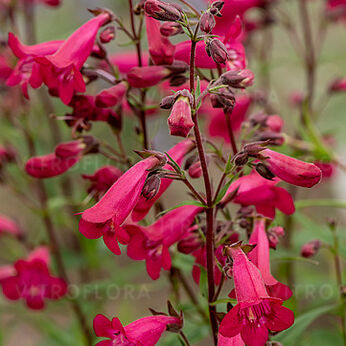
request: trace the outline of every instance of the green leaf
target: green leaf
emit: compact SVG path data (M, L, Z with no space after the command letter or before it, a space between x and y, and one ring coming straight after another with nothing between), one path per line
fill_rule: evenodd
M166 155L174 166L177 171L180 172L182 171L179 165L168 153L169 152L165 152Z
M305 199L307 200L303 200L295 201L295 206L298 210L299 208L314 207L319 206L322 207L327 207L342 208L346 208L346 201L337 200L329 199Z
M220 202L225 195L229 187L233 181L234 180L233 178L231 179L223 186L218 195L216 199L215 204L216 205Z
M328 305L326 306L319 307L304 313L296 318L294 325L287 330L282 332L275 337L275 340L280 342L284 344L285 346L296 345L298 344L298 340L301 336L306 330L316 319L325 314L335 309L335 305Z
M206 208L208 207L206 205L201 203L202 202L194 201L185 201L176 205L161 212L156 215L156 217L159 217L173 210L186 205L192 205L201 207Z

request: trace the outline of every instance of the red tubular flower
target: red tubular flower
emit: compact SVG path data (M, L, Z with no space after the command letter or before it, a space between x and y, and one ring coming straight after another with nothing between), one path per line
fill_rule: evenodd
M4 215L0 214L0 235L6 233L13 235L17 237L21 235L21 233L22 233L20 228L16 222Z
M58 299L65 295L67 291L67 285L62 279L51 276L48 265L49 265L49 253L46 248L42 247L32 252L26 260L20 259L14 265L15 273L1 281L3 292L6 297L11 300L25 299L28 307L32 309L42 309L45 305L45 299Z
M182 328L182 323L181 318L163 315L158 315L141 318L133 322L126 326L123 326L118 318L113 318L111 322L108 318L101 314L99 314L94 318L93 325L95 333L98 337L103 337L109 339L98 342L95 346L111 346L115 345L120 346L140 346L155 346L164 332L170 325L178 328Z
M152 199L148 200L142 196L141 196L132 213L131 217L133 221L137 222L143 219L147 214L151 208L162 195L166 191L173 181L172 179L162 178L161 183L158 193ZM191 151L195 144L190 140L184 140L173 147L167 152L180 166L186 154ZM171 165L166 164L162 169L173 171L173 169Z
M177 96L177 98L172 108L170 115L167 120L169 129L170 131L170 135L176 136L187 137L189 133L194 126L194 123L192 119L191 110L190 98L183 95Z
M272 275L270 269L270 264L269 243L267 235L265 231L265 219L257 219L255 222L253 231L249 240L249 244L253 244L257 246L251 251L248 254L249 259L255 264L260 271L265 285L268 293L270 296L278 298L285 300L289 299L293 295L289 287L277 281Z
M89 239L96 239L102 237L107 247L115 254L121 254L118 242L125 244L128 242L128 235L120 227L124 222L134 208L138 201L150 169L152 169L159 164L159 160L153 156L141 161L132 167L117 180L97 204L83 212L79 225L79 230L83 235Z
M91 181L91 186L87 189L88 193L93 195L97 200L111 187L122 174L122 172L117 168L113 166L104 166L100 168L91 175L83 174L81 178Z
M13 71L7 80L6 85L11 86L20 85L24 96L28 99L28 85L34 88L39 87L42 83L41 75L38 73L39 69L39 64L35 61L35 57L43 56L55 53L64 41L51 41L29 46L23 45L13 33L8 33L8 44L15 56L19 59Z
M203 208L187 205L175 209L161 217L156 222L149 226L145 227L133 224L123 226L124 230L130 234L130 239L127 250L128 256L135 260L146 260L146 266L149 276L154 280L159 279L161 268L168 271L171 267L171 259L169 251L169 247L176 243L184 237L188 231L196 216Z
M40 64L40 74L45 84L51 89L55 90L61 99L65 104L69 104L75 92L85 92L85 84L80 70L92 51L96 37L99 28L106 24L110 21L111 17L109 13L103 13L91 19L74 32L60 47L54 54L37 57L34 60Z
M102 90L96 97L95 102L96 106L102 108L113 107L120 104L122 101L125 94L127 90L127 85L124 81L110 88Z
M278 209L287 215L290 215L294 213L295 209L293 200L290 194L283 188L275 186L279 183L279 179L275 179L271 181L261 177L257 172L253 171L250 175L244 176L238 179L233 183L230 186L221 202L222 203L227 203L228 196L232 194L238 188L236 195L233 199L232 202L246 206L253 205L255 206L258 213L266 217L274 219L275 215L275 209Z
M127 80L132 87L137 88L144 88L153 86L158 84L162 80L170 74L170 71L166 68L162 66L148 66L144 67L133 67L127 75Z
M294 316L292 311L282 306L282 300L269 297L265 288L260 272L256 266L250 261L242 250L239 244L236 245L228 247L228 252L233 260L233 276L238 304L230 310L221 322L219 332L222 336L230 338L240 334L245 344L249 346L264 346L268 338L268 329L275 332L281 331L290 327L294 321Z
M47 155L30 158L26 163L25 168L26 172L31 176L37 178L49 178L57 176L62 174L72 167L74 165L81 159L83 152L87 146L82 140L77 140L59 144L55 149L55 152Z
M163 36L160 31L160 23L156 20L146 15L146 28L147 36L149 47L149 53L152 60L155 65L171 65L174 59L175 47L170 41L167 37Z
M272 173L279 178L284 181L291 184L303 187L312 187L317 184L321 180L322 174L320 169L316 165L302 161L268 149L264 149L261 153L266 159L266 163Z
M138 66L138 57L136 52L132 51L124 51L126 52L121 52L113 54L109 57L110 62L117 67L120 73L125 74L129 73L132 68ZM147 66L148 65L149 55L147 52L143 52L143 55L142 60L143 66Z

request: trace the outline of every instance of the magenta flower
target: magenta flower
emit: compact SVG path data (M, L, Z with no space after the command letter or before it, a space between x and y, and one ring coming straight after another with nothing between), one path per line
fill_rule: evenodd
M309 258L317 254L322 244L320 240L316 239L318 240L312 240L304 244L301 249L301 256L307 258Z
M158 192L153 198L148 200L142 196L141 196L132 213L131 217L133 221L137 222L144 218L155 203L163 194L166 191L173 181L172 179L164 178L161 180L161 184ZM186 154L191 151L195 144L190 140L184 140L173 147L167 152L180 166ZM172 171L173 170L172 166L166 164L163 169Z
M49 89L54 89L61 99L65 104L69 104L75 92L85 92L85 84L80 70L92 51L96 37L99 28L108 23L111 19L110 13L103 13L91 19L74 32L59 48L54 54L37 57L34 60L39 63L40 71L34 75L40 75L43 81Z
M161 268L168 271L171 267L171 257L168 248L183 238L187 233L196 216L203 208L187 205L175 209L161 217L156 222L149 226L145 227L133 224L124 225L124 230L131 235L127 250L128 256L135 260L146 260L146 266L149 276L154 280L159 279Z
M273 174L282 180L288 183L299 186L304 187L311 187L315 185L320 182L322 175L321 171L316 165L302 161L268 149L266 149L260 152L266 159L265 161L268 167Z
M93 325L95 333L98 337L103 337L109 339L98 342L95 346L152 346L156 345L162 335L170 325L181 327L183 322L178 317L174 317L163 315L150 316L139 319L126 326L123 326L118 318L113 318L111 321L102 314L99 314L94 318Z
M85 174L82 175L82 178L90 181L92 185L88 188L87 192L93 195L98 201L104 194L115 182L123 173L116 167L107 165L100 168L91 175Z
M2 214L0 214L0 235L6 233L10 234L17 237L21 235L22 233L20 228L16 222L6 216Z
M30 158L26 163L25 168L26 171L30 176L41 179L54 177L62 174L76 164L81 158L87 146L82 140L76 140L59 144L55 149L55 152L47 155L35 157Z
M265 285L268 293L272 297L281 298L279 299L285 300L289 299L293 295L289 287L277 281L272 275L270 269L270 264L269 243L267 235L265 231L265 219L262 218L255 220L254 228L248 243L257 245L253 250L248 253L249 258L257 267L260 271Z
M112 64L117 67L120 73L125 74L129 73L132 68L138 66L138 57L136 52L132 51L123 51L125 52L120 52L110 55L109 59ZM149 55L147 52L143 52L143 55L142 60L143 66L147 66L148 65Z
M229 133L228 133L226 121L224 112L220 109L210 109L210 116L208 122L208 132L211 137L218 137L224 139L225 143L230 143ZM247 95L240 95L236 97L236 101L235 105L231 114L226 115L230 117L233 131L239 131L242 123L245 119L247 113L251 104L251 98Z
M97 239L102 237L107 247L114 253L118 255L121 253L118 242L125 244L129 241L127 233L123 231L120 227L124 222L134 208L138 201L150 169L152 169L159 164L159 160L153 156L141 161L132 167L117 180L101 199L98 203L83 212L79 225L79 230L83 235L89 239Z
M32 309L40 309L44 308L46 299L51 299L55 300L60 298L66 294L67 290L67 285L62 279L52 276L49 270L49 253L47 249L43 247L41 247L32 252L26 260L20 259L14 265L15 272L13 275L5 277L1 282L3 292L6 297L11 300L15 300L24 299L28 307Z
M251 174L241 177L231 184L226 194L220 203L227 203L227 198L238 188L236 195L232 202L245 206L254 205L258 213L266 217L274 219L275 215L275 210L278 209L285 214L290 215L294 213L295 209L293 200L290 194L284 188L275 186L280 182L277 178L271 181L260 176L257 172L253 171Z
M8 38L8 44L15 56L19 59L14 69L7 80L6 85L11 86L20 85L24 96L28 99L28 85L34 88L38 87L43 83L39 73L39 64L35 61L35 57L43 56L55 53L64 41L51 41L29 46L23 45L13 33L9 33Z
M96 106L99 107L103 108L112 107L119 105L122 101L125 94L127 90L127 84L123 82L120 83L107 89L102 90L96 97L95 102Z
M148 16L146 16L146 30L149 47L149 53L152 60L155 65L171 65L174 59L175 47L170 41L167 37L163 36L160 31L160 22Z
M269 297L264 285L261 274L257 267L250 261L242 250L239 244L227 247L228 251L233 260L233 276L238 304L230 310L221 322L219 332L222 336L230 338L240 334L244 342L248 346L264 346L268 338L268 329L275 332L281 331L290 327L294 321L294 316L292 311L282 306L282 300Z

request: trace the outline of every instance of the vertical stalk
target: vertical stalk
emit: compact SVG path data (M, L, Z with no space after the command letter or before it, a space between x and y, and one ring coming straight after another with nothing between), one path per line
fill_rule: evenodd
M229 137L233 152L234 156L238 152L236 143L234 133L232 128L231 115L225 111L224 112L225 118L227 126Z
M133 1L129 0L130 16L132 34L136 49L137 52L138 66L143 66L142 57L140 38L140 32L137 33L135 25L133 7ZM143 136L143 145L144 149L148 149L149 147L148 134L146 120L146 114L145 110L141 109L139 113L139 117ZM145 90L141 90L141 105L144 106L146 101L146 92ZM142 25L140 25L141 29Z
M194 131L198 153L201 164L202 171L206 194L207 206L205 210L206 214L206 222L207 226L206 237L206 254L207 266L209 314L213 335L214 343L217 344L217 337L218 325L215 306L210 305L214 300L215 293L214 270L214 215L211 184L207 165L202 141L197 118L195 94L195 62L196 40L196 35L198 31L198 25L197 27L194 36L191 41L190 72L190 91L193 96L193 105L192 109L194 125Z

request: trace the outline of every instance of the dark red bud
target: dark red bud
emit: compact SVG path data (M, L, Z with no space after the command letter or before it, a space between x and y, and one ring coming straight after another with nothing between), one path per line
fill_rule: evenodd
M184 32L180 24L175 22L166 22L161 25L160 30L161 35L168 37L177 35Z
M248 161L248 154L245 152L240 152L236 154L236 155L233 159L234 164L239 167L244 166Z
M252 71L247 69L243 69L245 70L235 71L229 71L225 73L220 76L221 83L224 84L228 85L234 88L245 88L252 85L253 83L254 75Z
M173 106L176 98L175 95L171 95L163 98L160 104L160 108L163 109L171 109Z
M155 197L159 190L161 182L161 180L157 174L153 174L147 178L142 191L142 195L148 200L149 200Z
M255 142L247 144L243 147L243 151L248 154L248 155L253 157L257 157L257 154L266 149L265 146L266 144L267 146L268 142L260 141L259 142Z
M269 247L273 249L276 249L279 242L279 238L276 234L272 233L268 233L268 235Z
M145 2L144 9L146 13L146 14L158 20L165 21L178 21L181 17L181 9L177 6L158 0L148 0Z
M265 164L261 163L257 163L255 166L256 171L264 178L268 180L273 180L273 179L275 176L269 169Z
M214 9L212 8L219 10L217 11L221 11L224 5L224 1L216 1L212 3L212 7L210 8Z
M100 34L99 38L100 38L101 43L108 43L114 39L115 37L115 28L112 26L105 28Z
M200 22L200 30L208 34L213 30L216 24L216 22L214 16L210 11L205 11L201 17Z
M196 179L196 178L200 178L202 174L201 162L200 161L196 161L198 162L193 163L190 167L188 171L190 177Z
M321 246L321 241L319 240L313 240L303 245L301 249L301 256L307 258L314 256L317 253Z
M226 47L219 39L215 38L208 42L206 46L206 50L208 55L211 56L215 63L220 64L225 64L225 63L230 57L228 51Z

